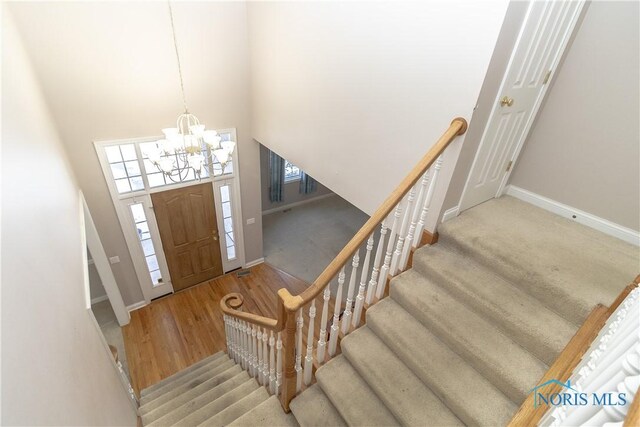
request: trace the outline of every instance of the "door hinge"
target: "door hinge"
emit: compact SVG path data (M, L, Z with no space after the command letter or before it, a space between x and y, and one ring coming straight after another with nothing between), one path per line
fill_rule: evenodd
M509 161L508 166L507 164L506 172L509 172L511 169L513 162L514 161Z
M548 70L543 80L543 85L548 83L549 80L552 72L552 70Z

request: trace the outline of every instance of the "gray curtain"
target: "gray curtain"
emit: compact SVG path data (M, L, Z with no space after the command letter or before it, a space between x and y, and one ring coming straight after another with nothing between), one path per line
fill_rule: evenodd
M301 171L301 177L299 187L299 192L303 194L308 194L317 191L317 184L316 180L307 174Z
M284 159L273 152L269 150L269 180L270 184L269 189L269 198L271 202L282 202L283 200L284 173L285 163Z

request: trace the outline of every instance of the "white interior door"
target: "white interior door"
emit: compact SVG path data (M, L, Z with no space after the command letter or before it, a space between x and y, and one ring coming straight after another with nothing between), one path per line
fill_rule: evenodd
M461 211L486 201L501 194L522 145L528 133L548 86L549 81L555 70L574 29L585 1L532 1L530 5L507 69L463 192L459 206Z

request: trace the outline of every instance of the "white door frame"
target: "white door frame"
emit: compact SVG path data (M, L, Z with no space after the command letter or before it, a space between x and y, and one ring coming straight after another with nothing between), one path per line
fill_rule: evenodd
M144 298L147 305L153 299L174 292L152 204L151 194L211 182L214 199L217 223L220 235L225 237L219 240L224 273L245 266L245 257L239 175L239 151L237 147L233 157L233 173L191 181L155 187L151 188L144 173L142 175L145 185L143 190L123 194L119 194L112 176L104 148L111 145L135 144L138 156L142 164L139 143L158 141L161 136L102 141L94 141L94 145L125 239ZM133 203L140 203L144 206L150 233L163 279L163 284L154 286L151 280L140 241L135 231L135 225L131 212L125 207ZM232 260L227 257L226 238L222 212L222 203L219 188L225 185L230 185L233 214L232 218L235 241L236 256ZM233 141L237 141L236 128L216 130L220 134L230 133ZM144 166L140 164L140 168L144 172Z
M130 317L125 305L102 244L85 199L81 192L80 196L82 207L84 230L83 238L84 247L89 249L91 253L93 261L112 308L121 327L129 323ZM85 294L87 302L87 308L91 309L91 299L90 290L87 276L87 282L85 290ZM88 275L88 264L84 267ZM87 258L85 253L85 261Z
M557 74L559 64L574 33L577 25L584 10L585 0L577 0L579 4L570 21L566 34L550 67L552 71L547 82L543 86L532 108L532 112L517 141L512 155L510 159L511 165L515 164L533 124L551 83ZM516 42L512 51L510 59L495 99L491 113L487 121L473 162L462 193L455 216L465 209L471 208L468 206L464 206L464 200L470 188L470 183L472 172L478 165L479 160L478 156L483 146L489 143L487 136L491 124L499 110L500 100L505 91L505 87L513 65L516 53L524 35L524 31L529 20L534 5L537 0L531 0ZM499 197L504 194L510 176L514 169L513 165L508 171L505 171L495 197Z

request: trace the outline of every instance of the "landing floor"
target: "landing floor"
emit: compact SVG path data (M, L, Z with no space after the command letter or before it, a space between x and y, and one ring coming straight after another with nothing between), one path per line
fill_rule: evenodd
M225 350L224 326L219 301L225 295L232 292L241 292L245 298L244 310L275 318L276 298L277 290L284 287L289 289L292 294L298 294L308 286L305 282L295 278L267 264L260 264L250 269L251 274L240 277L234 272L155 301L148 305L131 313L131 323L123 328L126 351L133 388L137 392L183 369L216 352Z

